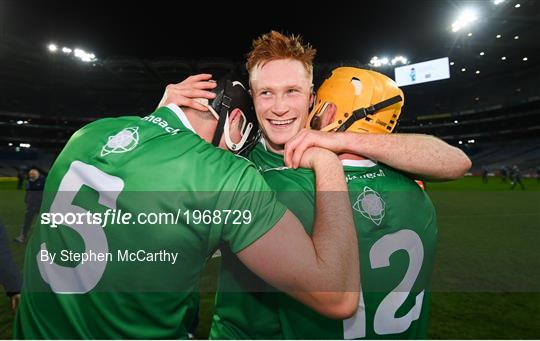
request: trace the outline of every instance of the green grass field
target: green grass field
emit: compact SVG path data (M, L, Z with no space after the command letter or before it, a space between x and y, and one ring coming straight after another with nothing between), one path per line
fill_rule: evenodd
M530 179L523 180L527 190L516 189L510 192L508 184L502 184L499 179L492 178L487 185L482 184L480 178L468 177L454 183L428 183L428 190L437 208L439 219L439 240L437 258L433 281L433 289L429 337L435 339L540 339L540 256L538 251L540 244L540 182ZM11 238L18 234L24 216L23 191L15 190L15 182L0 182L0 216L6 225ZM213 306L213 293L203 292L201 296L201 311L199 328L197 334L199 338L207 338ZM8 307L8 298L0 294L0 339L10 339L13 315ZM220 259L212 259L201 282L204 288L214 287ZM19 264L23 263L24 247L12 242L11 247Z

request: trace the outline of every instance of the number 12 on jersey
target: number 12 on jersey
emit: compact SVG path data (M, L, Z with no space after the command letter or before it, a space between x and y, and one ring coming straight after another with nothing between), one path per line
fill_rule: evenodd
M422 307L424 295L424 290L417 295L415 299L415 304L408 313L396 319L395 314L407 298L420 272L424 257L424 251L421 239L416 232L408 229L404 229L394 233L385 235L374 243L369 253L371 268L376 269L390 266L390 256L394 253L400 250L405 250L409 256L410 262L405 275L403 279L382 301L376 310L373 328L376 334L380 335L397 334L404 332L409 328L412 322L419 319ZM352 317L344 321L344 339L353 339L366 337L366 314L363 294L361 291L360 296L359 308L356 314Z

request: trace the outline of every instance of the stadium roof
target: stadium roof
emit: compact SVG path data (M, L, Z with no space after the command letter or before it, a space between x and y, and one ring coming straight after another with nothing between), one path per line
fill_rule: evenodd
M0 90L14 93L6 101L13 104L3 109L37 111L16 107L29 102L50 103L44 107L57 113L59 104L67 111L74 111L70 101L84 103L74 95L85 96L86 102L95 102L95 92L114 92L120 102L132 101L130 97L118 93L123 91L139 98L141 94L154 104L165 84L179 81L189 74L209 70L227 70L240 67L252 39L272 29L301 35L318 50L315 82L334 66L343 65L367 66L372 56L389 57L403 55L412 63L448 56L451 62L451 79L404 87L407 105L401 121L423 115L497 105L503 105L507 102L538 100L540 93L540 46L536 41L540 16L540 0L508 0L460 1L433 0L429 1L381 1L334 2L323 5L295 2L281 3L273 2L244 5L245 16L228 3L198 3L189 8L182 8L179 2L142 3L122 2L123 6L111 7L111 3L103 1L84 2L49 1L29 2L0 0ZM64 56L61 51L63 46L91 51L98 57L97 63L82 63ZM452 24L465 9L476 11L477 21L457 32L452 32ZM375 69L393 77L393 67ZM143 113L156 104L137 105ZM47 49L52 42L58 50L53 54ZM104 104L104 111L117 111ZM124 105L124 112L135 110ZM28 92L28 100L22 97Z
M248 3L243 10L235 9L231 2L198 2L182 9L182 2L123 2L121 6L112 7L110 1L70 2L53 0L36 2L2 1L0 7L0 23L2 31L43 47L50 42L85 48L94 51L99 57L124 56L144 58L172 57L193 59L203 57L217 57L240 61L249 49L252 38L272 29L301 35L318 49L317 61L356 60L367 64L372 56L405 54L413 63L449 55L458 65L468 65L470 69L500 67L501 57L507 56L506 64L522 65L522 58L527 56L530 63L538 63L540 53L536 38L537 27L540 22L540 3L536 0L506 0L496 6L492 0L476 1L394 1L390 0L345 2L337 1L319 4L291 1L284 3L276 2ZM471 27L455 33L451 31L451 26L461 10L471 8L477 11L478 19ZM480 58L482 50L486 54ZM240 12L250 13L243 16Z

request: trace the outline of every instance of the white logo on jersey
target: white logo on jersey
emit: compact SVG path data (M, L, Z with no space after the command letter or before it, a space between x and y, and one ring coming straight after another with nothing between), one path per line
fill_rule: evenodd
M385 215L385 206L386 206L379 193L370 188L365 186L363 192L359 194L353 206L354 209L362 214L365 218L369 219L378 226L380 225Z
M364 174L360 175L356 175L346 174L346 179L347 183L354 180L361 179L369 179L369 180L378 178L379 177L384 177L386 176L383 170L384 169L380 169L376 172L371 172Z
M264 173L270 171L278 171L287 170L291 168L285 166L270 168L263 168L260 166L259 165L258 169L260 173Z
M134 149L138 144L139 140L138 127L129 127L131 128L126 128L114 135L108 137L108 141L106 145L103 146L101 152L101 156L105 156L111 153L123 153L128 152Z
M141 119L143 120L155 124L163 129L168 133L172 135L176 135L180 130L180 128L176 128L171 127L169 123L165 119L151 115L149 115Z

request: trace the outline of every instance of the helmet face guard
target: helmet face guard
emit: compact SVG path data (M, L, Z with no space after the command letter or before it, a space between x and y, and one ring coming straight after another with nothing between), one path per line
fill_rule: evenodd
M403 104L403 93L391 79L384 75L373 71L350 67L341 67L333 70L331 75L326 79L317 91L316 104L308 119L308 128L317 129L324 131L344 131L364 133L391 133L396 126ZM321 127L321 119L330 103L336 104L336 113L330 124Z
M256 144L260 136L260 131L256 115L251 96L242 83L228 78L223 78L217 82L216 88L212 90L217 96L212 100L205 100L199 101L207 106L209 110L218 121L217 127L213 137L212 144L218 147L222 136L224 136L227 147L233 152L237 154L247 154L252 147ZM235 109L240 109L242 118L242 125L240 130L241 138L239 142L233 142L230 135L230 123L229 114Z

